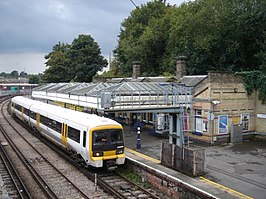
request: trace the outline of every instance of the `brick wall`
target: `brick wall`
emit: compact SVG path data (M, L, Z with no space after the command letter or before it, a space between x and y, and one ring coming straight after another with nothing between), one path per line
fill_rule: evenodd
M201 191L195 187L191 186L180 181L175 180L169 176L164 174L163 172L161 173L154 169L146 166L142 164L139 164L133 160L127 159L126 161L127 171L132 171L136 173L142 177L145 181L149 183L154 187L158 189L163 193L165 193L168 197L175 198L187 198L192 199L209 198L213 198L213 197Z
M266 114L266 105L262 105L260 101L257 100L257 95L258 94L254 93L250 96L248 96L241 79L237 76L232 73L222 72L209 72L207 78L202 82L196 86L194 92L195 96L195 100L199 100L193 104L194 109L198 109L202 110L203 119L207 120L207 113L213 111L215 116L214 121L208 121L208 131L201 136L191 135L192 137L201 139L207 141L207 142L211 140L212 132L212 125L214 125L214 140L218 139L223 139L227 137L226 141L227 141L230 133L232 124L240 124L245 116L249 119L246 126L248 129L243 132L266 132L266 118L257 118L257 113ZM219 128L219 118L218 120L219 115L228 115L228 134L218 134ZM214 100L218 101L221 103L216 105L212 105L211 101Z
M258 118L256 114L256 116L255 122L256 126L256 132L263 133L266 137L266 118L264 118L260 117L263 115L266 116L266 104L262 104L260 100L258 100L258 93L256 93L256 113L257 114L262 115L260 116Z

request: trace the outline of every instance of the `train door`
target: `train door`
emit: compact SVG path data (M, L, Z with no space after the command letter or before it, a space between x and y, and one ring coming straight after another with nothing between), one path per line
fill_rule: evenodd
M36 113L36 127L39 131L40 129L40 113Z
M24 112L24 107L22 105L21 111L21 115L23 120Z
M62 123L61 133L61 137L62 143L63 145L67 146L67 142L68 130L68 125L64 123Z
M84 130L83 129L82 135L81 146L80 144L81 148L81 156L86 160L88 159L88 155L89 141L88 131Z

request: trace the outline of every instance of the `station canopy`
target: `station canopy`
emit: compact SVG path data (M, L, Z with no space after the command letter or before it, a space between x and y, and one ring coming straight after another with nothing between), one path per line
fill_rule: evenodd
M180 94L184 92L184 89L179 89L186 87L183 85L178 83L172 82L132 82L110 83L106 83L100 82L102 83L51 83L40 86L33 89L33 93L34 92L42 91L52 93L58 93L75 95L84 96L90 96L95 97L99 95L99 93L106 92L110 92L118 94L120 93L124 95L128 95L137 94L144 95L146 94L153 95L169 93L174 93L178 92Z

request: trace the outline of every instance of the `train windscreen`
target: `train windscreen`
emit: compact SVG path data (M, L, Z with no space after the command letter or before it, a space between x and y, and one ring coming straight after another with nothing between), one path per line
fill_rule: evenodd
M104 130L99 130L93 131L92 135L93 141L93 151L96 150L114 150L122 146L123 146L123 137L122 130L120 129L106 129Z

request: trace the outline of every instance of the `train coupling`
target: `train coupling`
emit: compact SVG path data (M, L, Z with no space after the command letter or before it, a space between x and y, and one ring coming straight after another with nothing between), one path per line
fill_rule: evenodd
M109 171L114 170L117 168L116 161L114 160L110 160L106 161L106 167Z

